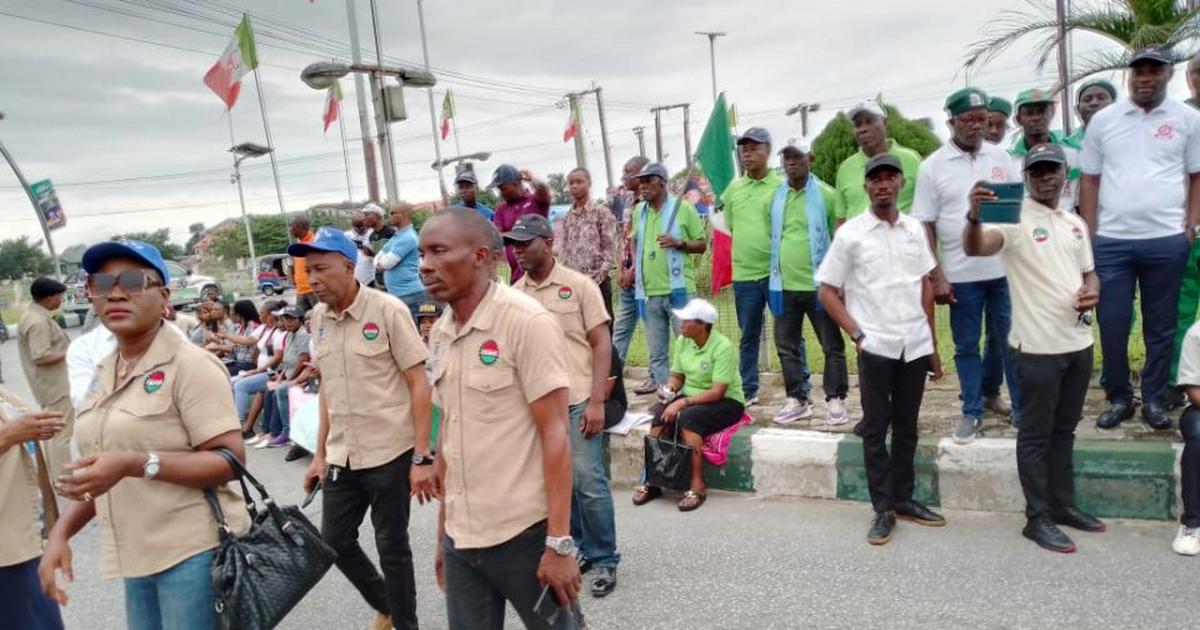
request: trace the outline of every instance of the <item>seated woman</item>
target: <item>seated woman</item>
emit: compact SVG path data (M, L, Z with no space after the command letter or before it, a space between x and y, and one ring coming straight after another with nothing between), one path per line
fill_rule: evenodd
M225 353L230 358L226 364L231 377L256 368L256 345L262 335L256 335L262 325L261 316L252 301L243 299L234 303L231 315L232 324L224 331L216 334L217 339L214 343L215 349Z
M672 313L680 320L680 335L675 343L668 387L670 397L651 408L653 417L651 435L674 436L677 423L680 440L693 448L691 488L685 492L677 506L680 511L693 511L705 502L707 489L703 477L702 443L707 435L726 429L739 421L743 415L745 402L738 362L738 350L726 336L712 329L717 317L717 310L711 303L697 298ZM643 484L634 490L633 504L642 505L662 495L662 488Z
M289 433L290 408L287 390L293 385L304 385L304 366L310 360L308 332L301 330L301 320L303 313L299 307L289 306L281 310L279 318L286 333L282 341L282 362L267 384L263 405L264 426L269 438L254 445L255 449L285 447L290 443Z

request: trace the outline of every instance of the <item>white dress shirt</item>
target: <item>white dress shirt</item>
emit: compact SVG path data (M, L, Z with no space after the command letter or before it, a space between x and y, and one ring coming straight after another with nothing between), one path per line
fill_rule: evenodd
M69 344L66 357L71 398L73 406L79 409L93 381L97 364L116 350L117 346L115 335L99 322L91 331L78 337Z
M375 279L375 267L374 258L365 254L359 249L356 261L354 276L359 283L365 286L369 286ZM367 228L366 232L359 234L353 229L347 230L345 233L348 238L357 244L368 244L371 236L373 232L373 228Z

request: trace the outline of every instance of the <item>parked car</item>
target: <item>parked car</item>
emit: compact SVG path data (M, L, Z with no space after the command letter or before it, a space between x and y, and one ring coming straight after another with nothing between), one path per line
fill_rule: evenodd
M171 303L178 310L190 311L195 309L204 296L213 293L219 298L222 293L219 283L211 277L192 273L191 269L177 261L167 260L165 264L170 275ZM68 284L63 306L63 311L75 313L81 323L86 321L91 308L90 302L87 298L85 284L81 275L80 279Z

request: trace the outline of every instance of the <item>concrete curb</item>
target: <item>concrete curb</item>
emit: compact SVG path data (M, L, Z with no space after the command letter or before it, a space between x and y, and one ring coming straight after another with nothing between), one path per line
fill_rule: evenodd
M728 463L722 469L705 464L705 479L711 488L777 496L868 501L861 442L857 436L839 433L774 427L749 426L738 433L732 441ZM1079 440L1074 444L1076 499L1079 507L1100 517L1174 520L1179 514L1178 490L1180 445L1167 442L1125 442L1106 440ZM920 441L917 453L917 500L945 508L1001 512L1023 512L1024 500L1017 474L1014 439L983 438L963 447L946 438ZM628 486L637 485L644 456L643 443L648 427L642 427L625 436L610 436L611 471L614 484Z

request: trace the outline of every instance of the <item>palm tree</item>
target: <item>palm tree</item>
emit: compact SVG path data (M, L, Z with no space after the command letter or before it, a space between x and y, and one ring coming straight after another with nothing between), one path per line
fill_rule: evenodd
M1098 35L1118 45L1119 49L1097 51L1076 62L1076 72L1067 79L1070 83L1096 73L1124 68L1132 51L1153 44L1163 45L1172 49L1177 60L1186 59L1200 37L1200 10L1194 0L1079 0L1066 14L1061 31L1054 0L1026 0L1029 8L1004 10L986 26L989 35L968 47L964 67L970 69L985 65L1019 40L1029 37L1036 37L1035 52L1038 59L1037 69L1041 71L1059 44L1061 33L1083 32Z

